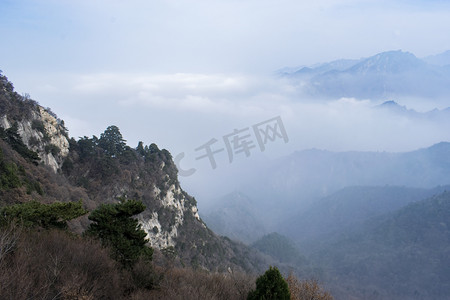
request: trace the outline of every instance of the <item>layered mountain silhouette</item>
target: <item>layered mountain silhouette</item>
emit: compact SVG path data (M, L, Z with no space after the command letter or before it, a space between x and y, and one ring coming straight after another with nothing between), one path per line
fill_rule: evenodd
M424 58L424 61L428 63L433 65L444 66L450 66L450 50L445 51L445 52L435 55L428 56Z
M368 58L353 60L339 60L287 72L282 72L281 75L293 80L305 94L327 98L353 97L359 98L382 99L400 97L422 97L426 98L445 97L450 91L450 69L447 64L449 52L424 59L419 59L412 53L400 51L387 51Z
M336 284L335 297L343 299L349 299L349 292L359 299L447 299L450 292L450 271L448 267L450 254L450 233L448 223L450 216L450 192L443 192L420 201L414 202L395 211L373 218L354 228L353 232L339 235L332 239L326 240L324 244L311 258L323 266L326 274ZM354 286L360 286L359 291L354 290Z

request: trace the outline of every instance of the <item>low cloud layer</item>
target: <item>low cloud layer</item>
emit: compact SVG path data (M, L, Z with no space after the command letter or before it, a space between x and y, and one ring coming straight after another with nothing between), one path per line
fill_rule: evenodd
M301 149L316 148L337 151L410 151L450 139L449 118L435 118L418 113L414 114L402 113L395 110L377 108L382 102L369 99L342 98L327 101L303 96L291 82L278 78L220 74L141 74L98 73L100 74L77 75L57 74L37 77L29 75L30 81L25 85L33 87L28 92L43 105L50 107L66 122L70 135L76 137L98 135L109 125L117 125L130 146L135 147L140 140L147 144L156 143L162 148L167 148L174 156L185 153L181 166L185 169L196 168L196 174L181 180L193 194L202 196L205 181L226 193L233 188L234 181L228 180L225 186L223 178L231 178L254 166ZM217 156L217 168L213 170L207 160L196 160L202 153L194 150L214 138L218 141L214 146L225 148L223 136L248 127L280 115L290 142L276 141L270 144L264 152L253 148L250 158L240 153L231 165L225 151ZM422 111L432 109L435 105L431 99L401 99L398 104Z
M292 83L283 79L239 75L209 74L165 74L161 75L141 74L106 74L102 73L49 79L54 87L50 88L45 82L35 81L35 91L32 96L53 108L57 113L66 118L72 135L77 136L97 134L101 128L95 127L89 129L82 124L100 124L115 123L126 131L125 136L134 144L139 139L150 142L162 140L166 147L179 150L209 138L213 135L222 135L236 128L249 126L275 116L281 115L292 137L292 150L316 147L334 150L355 150L400 151L409 150L450 138L440 122L431 118L412 118L407 115L399 115L394 111L373 109L382 102L366 99L344 98L326 101L303 96ZM414 110L418 99L401 99L399 104ZM431 109L435 106L430 99L423 99ZM193 143L178 142L185 140L186 135L192 139Z

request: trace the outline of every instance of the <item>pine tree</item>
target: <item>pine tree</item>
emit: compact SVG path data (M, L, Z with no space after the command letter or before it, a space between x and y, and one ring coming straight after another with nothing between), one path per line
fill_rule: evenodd
M91 213L89 219L94 222L90 224L86 232L87 236L92 236L100 239L103 245L112 249L112 257L124 266L128 268L133 266L141 257L150 261L154 250L146 246L147 242L146 233L136 219L131 217L145 210L145 206L141 201L133 200L128 200L115 204L103 204Z
M82 206L82 201L74 202L66 202L68 203L57 202L50 204L43 204L36 201L31 201L24 203L4 207L0 211L0 223L6 224L9 223L16 222L26 227L41 227L47 229L53 228L66 229L67 227L67 221L74 219L80 216L84 215L88 212Z
M126 142L123 138L118 127L113 125L107 128L100 136L98 143L99 146L104 149L106 154L113 157L120 155L126 150Z
M276 267L270 267L264 274L257 278L256 283L256 290L251 291L248 295L247 300L290 300L290 294L287 282L284 279L279 271Z

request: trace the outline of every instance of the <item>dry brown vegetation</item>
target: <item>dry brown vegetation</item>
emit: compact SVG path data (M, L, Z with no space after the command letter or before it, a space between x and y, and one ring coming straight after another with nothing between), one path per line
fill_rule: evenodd
M246 299L250 290L254 289L256 276L237 272L215 273L200 269L184 268L176 267L159 252L155 253L155 261L151 263L139 262L131 270L122 268L110 257L108 249L102 248L99 242L87 239L66 231L54 230L33 230L14 227L0 228L0 299L63 299L67 300L114 299L131 299L135 300L148 299L204 299L231 300ZM331 296L322 290L315 281L300 281L291 274L287 279L292 299L331 300Z
M122 269L115 261L110 258L108 250L101 247L98 242L82 238L71 233L55 230L49 231L12 228L1 228L0 233L0 299L165 299L245 299L248 292L254 285L254 277L243 274L225 274L211 273L201 270L186 269L169 266L161 266L140 262L131 270Z
M253 288L254 284L254 277L241 273L230 274L210 273L206 271L177 268L171 268L159 271L164 272L164 276L160 282L157 290L153 291L142 298L137 297L132 299L211 299L222 300L246 299L249 290Z
M0 299L113 299L117 292L121 292L120 285L121 279L116 267L116 263L110 259L107 251L100 246L97 242L85 240L61 231L32 231L22 230L22 234L13 241L13 249L8 252L0 262ZM6 246L2 243L1 248Z
M309 280L304 280L300 281L296 276L291 273L286 280L288 284L291 296L291 300L334 300L330 293L326 291L319 285L318 281L313 279Z

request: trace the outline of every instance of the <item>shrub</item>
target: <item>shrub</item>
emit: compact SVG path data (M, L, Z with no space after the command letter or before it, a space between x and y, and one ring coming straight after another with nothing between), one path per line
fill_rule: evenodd
M61 152L59 151L61 151L59 147L53 144L50 144L45 146L45 151L47 154L50 153L54 156L55 156Z
M32 129L36 130L42 134L43 136L43 140L46 141L50 141L50 137L46 129L45 128L44 124L42 121L38 120L34 119L36 120L33 120L31 125Z
M18 171L19 171L16 164L12 163L8 163L4 161L3 157L3 153L1 149L0 150L0 172L1 170L0 177L0 190L5 189L15 188L21 186L21 181L18 175Z
M16 122L11 127L5 130L2 128L0 128L0 135L2 139L6 141L9 145L23 157L33 163L37 165L40 159L37 153L29 149L23 142L18 132L18 126Z
M39 132L40 132L45 135L46 133L45 127L42 121L38 120L34 119L36 120L33 120L31 125L32 129L37 130Z

